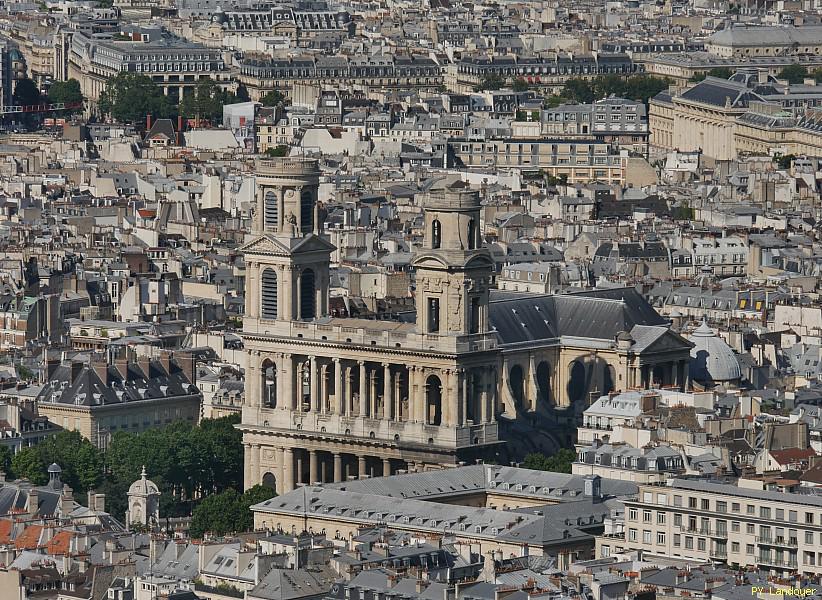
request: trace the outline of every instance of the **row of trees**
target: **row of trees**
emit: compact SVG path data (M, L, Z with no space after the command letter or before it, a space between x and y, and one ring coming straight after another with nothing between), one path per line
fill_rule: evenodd
M47 466L54 462L62 468L62 480L72 488L78 501L82 501L87 491L93 489L106 494L107 511L119 519L124 519L128 488L140 475L143 466L161 491L161 514L165 516L188 516L209 498L242 489L243 455L241 434L234 426L239 420L236 416L217 419L205 419L196 427L182 421L136 434L123 432L114 433L106 451L101 451L75 431L64 431L35 446L24 449L12 456L6 448L0 446L0 467L12 477L28 479L39 486L47 483ZM216 524L222 527L227 522L243 525L251 515L244 515L237 504L229 519ZM210 530L208 516L216 513L207 511L198 520L201 531ZM257 491L255 497L244 499L250 502L268 493Z
M80 103L84 101L79 82L75 79L70 79L66 81L54 82L50 87L47 94L42 94L35 83L31 79L25 78L17 81L12 97L13 103L17 106L25 106L49 103Z
M649 99L668 88L671 82L667 79L648 75L636 75L626 78L615 75L607 75L588 80L576 78L567 81L560 96L563 100L580 103L589 103L612 95L642 102L647 104Z
M172 102L149 76L123 72L108 81L105 89L101 94L98 104L100 111L122 122L141 122L148 114L160 119L181 116L191 119L205 120L218 123L222 118L223 106L230 103L250 101L250 97L246 88L240 84L236 93L224 90L212 79L203 79L198 82L191 94L184 95L179 104ZM285 101L284 96L280 92L272 91L261 99L263 106L274 106Z

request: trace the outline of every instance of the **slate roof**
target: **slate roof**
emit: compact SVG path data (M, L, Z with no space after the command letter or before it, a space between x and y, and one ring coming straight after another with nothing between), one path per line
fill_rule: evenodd
M313 570L302 569L298 570L274 568L265 575L258 585L246 593L246 597L250 600L254 599L269 600L286 600L319 597L329 593L337 574L328 568Z
M618 333L632 330L636 325L667 326L667 321L654 310L637 291L631 288L615 288L559 295L530 295L502 300L493 300L489 305L489 319L492 330L496 331L500 344L505 345L553 339L564 336L613 341Z
M700 103L723 107L728 106L732 108L748 108L750 101L766 101L761 96L753 92L745 85L730 81L712 77L706 77L704 81L698 83L681 94L681 98Z

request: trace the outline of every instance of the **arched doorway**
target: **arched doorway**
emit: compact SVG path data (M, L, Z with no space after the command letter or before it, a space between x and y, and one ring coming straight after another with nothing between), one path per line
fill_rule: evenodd
M262 481L263 486L271 489L276 490L276 479L275 475L270 472L266 472L263 476Z
M522 368L518 365L514 365L509 371L509 384L513 398L515 412L525 408L524 403L524 378Z
M300 280L300 315L301 319L312 319L316 317L316 299L315 276L313 269L306 269L301 273Z
M442 425L442 386L440 378L435 375L431 375L427 378L425 391L426 397L426 420L429 425Z
M546 406L550 406L553 405L553 399L551 391L551 379L550 366L547 361L541 361L537 367L536 374L539 395L538 402Z
M261 279L261 315L263 319L276 319L278 315L278 278L275 270L271 268L266 268L263 272Z
M584 365L580 360L575 360L569 364L569 378L567 386L567 390L569 401L573 403L583 399L588 387L586 379L586 370Z
M603 394L608 394L614 390L616 386L616 375L615 368L611 365L605 365L604 369L603 378Z

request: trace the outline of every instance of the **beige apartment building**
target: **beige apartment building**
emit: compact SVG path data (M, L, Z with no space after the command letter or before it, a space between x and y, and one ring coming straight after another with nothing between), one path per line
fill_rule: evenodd
M453 157L454 166L462 168L498 170L515 169L530 171L541 171L554 177L565 177L570 184L596 181L618 185L625 185L628 151L614 151L609 143L590 139L586 140L538 139L513 139L495 139L479 141L466 139L453 139L448 142L449 156Z
M662 556L765 569L778 574L799 573L816 576L822 575L822 496L747 489L744 485L693 480L673 479L666 485L642 485L636 498L625 501L624 535L600 536L597 541L597 557L606 556L622 550L639 550L646 556Z

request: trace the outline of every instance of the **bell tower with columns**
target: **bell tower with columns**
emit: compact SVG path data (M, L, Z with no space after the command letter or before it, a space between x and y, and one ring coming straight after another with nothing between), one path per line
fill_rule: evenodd
M250 238L242 249L245 255L246 265L245 329L262 327L265 323L313 320L328 314L330 256L333 246L322 237L318 197L320 171L316 160L298 158L260 159L257 169L255 210Z
M480 235L480 200L477 192L466 189L461 182L450 187L431 191L424 205L424 239L413 260L416 273L416 292L417 326L419 333L440 336L467 336L486 333L488 329L489 284L492 272L492 262L487 248L483 247Z

